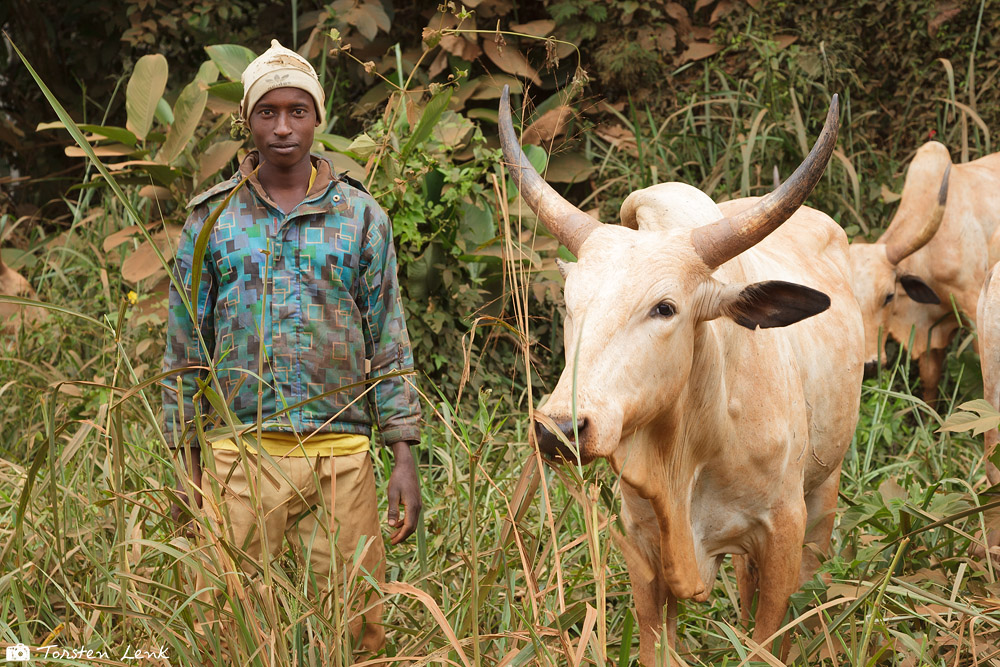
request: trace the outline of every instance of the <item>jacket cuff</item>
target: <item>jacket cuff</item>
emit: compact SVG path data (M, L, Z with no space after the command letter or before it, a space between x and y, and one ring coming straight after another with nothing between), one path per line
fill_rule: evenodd
M381 431L380 436L382 440L382 446L388 446L394 443L402 441L420 442L420 428L415 424L404 424L397 426L393 426Z

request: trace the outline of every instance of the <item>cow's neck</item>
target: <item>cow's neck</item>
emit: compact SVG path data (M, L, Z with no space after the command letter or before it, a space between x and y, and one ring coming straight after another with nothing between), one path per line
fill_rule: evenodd
M731 439L725 376L725 359L713 325L701 324L696 333L691 375L698 382L688 382L673 404L664 406L659 418L630 434L626 434L611 463L624 481L651 504L659 525L661 572L676 597L704 599L708 592L700 575L691 522L691 500L693 490L704 464L719 456L721 446Z

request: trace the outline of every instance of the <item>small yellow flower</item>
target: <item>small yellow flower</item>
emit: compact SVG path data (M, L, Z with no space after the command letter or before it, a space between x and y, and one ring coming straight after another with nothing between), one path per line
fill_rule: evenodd
M127 295L128 300L131 305L135 305L138 300L138 295L134 290L130 290Z

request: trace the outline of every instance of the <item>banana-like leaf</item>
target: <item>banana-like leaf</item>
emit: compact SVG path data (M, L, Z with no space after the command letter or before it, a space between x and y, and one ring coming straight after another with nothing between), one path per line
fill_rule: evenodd
M252 51L240 45L228 44L220 44L203 47L224 77L233 82L240 82L242 74L248 64L258 57Z
M208 93L202 82L195 80L187 85L180 94L174 106L174 114L175 120L167 134L166 141L156 160L164 164L171 164L178 158L187 146L194 134L202 117L208 97Z
M158 104L166 87L168 72L167 59L159 53L142 56L136 64L127 86L126 93L127 128L140 139L145 139L152 126Z
M131 132L123 128L112 126L103 126L88 124L81 124L77 126L80 130L124 144L133 147L137 144L138 138ZM67 129L63 122L59 121L44 123L39 123L36 128L36 131L55 129Z

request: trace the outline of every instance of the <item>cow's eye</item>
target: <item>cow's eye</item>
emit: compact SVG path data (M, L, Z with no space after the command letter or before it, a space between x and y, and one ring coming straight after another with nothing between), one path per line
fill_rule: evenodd
M885 298L884 303L883 301L883 306L888 305L894 298L894 293L889 293Z
M674 306L668 302L661 302L654 309L653 315L666 318L671 317L676 313Z

